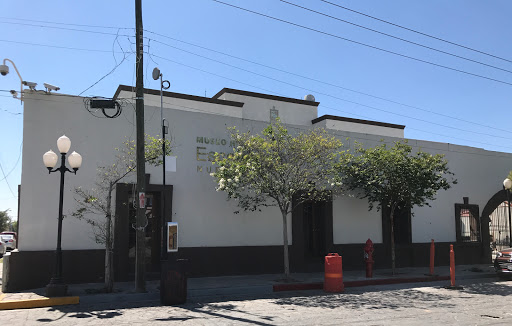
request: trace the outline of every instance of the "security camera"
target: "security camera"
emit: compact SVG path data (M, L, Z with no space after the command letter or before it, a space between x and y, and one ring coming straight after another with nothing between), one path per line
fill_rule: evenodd
M6 65L0 65L0 74L3 76L7 75L9 72L9 67Z
M60 90L60 87L55 86L47 83L45 83L43 84L45 88L46 88L48 92L54 90L52 91L56 91Z
M35 88L37 85L37 83L33 82L23 81L23 83L22 81L23 85L28 86L31 90L35 90Z
M14 90L10 90L11 95L15 98L17 98L18 92Z

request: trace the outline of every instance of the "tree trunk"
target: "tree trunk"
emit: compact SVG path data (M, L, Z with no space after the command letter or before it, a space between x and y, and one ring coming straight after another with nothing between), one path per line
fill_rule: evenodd
M283 233L284 263L284 274L286 278L289 278L290 274L289 261L288 242L287 221L287 217L288 213L287 210L281 210L282 215L283 219Z
M113 186L114 185L110 184L108 193L107 202L106 226L105 259L105 291L110 294L113 290L113 252L112 229L111 204Z
M392 205L390 213L390 225L391 245L391 259L392 271L392 275L395 275L395 250L394 231L394 213L396 205Z

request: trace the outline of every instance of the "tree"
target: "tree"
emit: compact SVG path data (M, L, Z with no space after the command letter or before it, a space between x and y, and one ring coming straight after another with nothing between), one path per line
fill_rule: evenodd
M237 146L230 155L216 154L214 162L218 165L218 169L212 175L218 184L217 191L223 191L227 193L229 199L237 200L238 207L246 211L260 210L262 207L277 206L282 214L284 254L284 273L287 278L290 274L288 252L287 217L296 206L308 201L323 201L331 197L331 191L335 185L330 182L333 172L333 168L343 143L328 135L322 128L299 133L295 136L290 135L287 130L278 120L275 124L271 124L262 131L260 135L253 135L249 132L241 133L235 128L231 128L231 138L236 141Z
M406 208L411 209L415 206L430 206L430 201L435 200L436 193L441 189L446 190L458 182L453 178L453 173L449 171L448 164L443 155L438 154L434 155L421 151L412 154L412 147L408 145L406 141L398 141L390 148L385 144L372 148L364 149L361 144L356 143L355 155L346 153L340 161L337 167L339 174L337 181L343 180L344 186L347 190L355 191L357 198L367 198L369 205L369 210L373 209L375 204L378 211L384 207L389 208L389 213L391 244L391 258L393 275L395 271L394 213L397 209Z
M0 232L3 231L8 231L9 229L10 222L11 220L8 214L8 213L10 209L6 209L8 210L0 211Z
M105 244L105 292L110 293L113 289L113 248L112 193L116 185L125 178L136 172L136 148L135 141L131 140L124 143L121 148L115 148L117 153L115 157L114 162L110 165L98 167L95 183L93 188L87 190L80 187L74 189L77 209L71 215L77 218L83 220L92 226L95 241L100 244ZM146 135L145 144L145 159L147 163L157 166L163 164L162 153L162 139L156 138ZM171 153L171 142L166 139L166 156ZM98 220L95 216L105 216L105 220Z

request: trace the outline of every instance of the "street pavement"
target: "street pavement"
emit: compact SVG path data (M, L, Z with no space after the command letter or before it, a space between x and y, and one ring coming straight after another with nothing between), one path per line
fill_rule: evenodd
M512 321L512 311L510 307L512 288L512 281L499 281L493 278L463 280L459 283L464 288L460 290L445 289L446 282L401 284L348 288L342 294L326 294L321 291L279 292L264 298L254 298L250 297L226 300L214 295L197 300L193 300L181 306L160 306L157 300L123 301L95 303L84 303L74 306L59 306L51 308L20 309L0 312L0 325L149 325L176 324L185 325L386 325L510 325Z
M74 305L0 311L0 325L138 325L145 324L216 325L437 325L445 324L450 325L466 324L471 325L503 325L512 323L512 312L510 308L512 289L512 281L498 281L490 266L482 265L457 266L457 285L464 285L462 290L447 290L448 281L356 287L347 287L342 294L327 294L320 290L277 292L272 292L272 285L280 281L280 275L263 275L189 279L188 299L186 304L177 306L160 306L158 282L147 282L147 293L133 293L133 283L116 283L116 292L112 294L91 294L102 284L88 284L70 285L71 294L80 296L80 305ZM391 276L389 270L376 270L373 278L411 279L425 274L426 268L399 269L397 276ZM293 275L297 282L317 282L323 276L319 273ZM344 280L366 279L362 272L344 272ZM38 289L10 295L37 295ZM445 276L448 267L439 267L436 272Z

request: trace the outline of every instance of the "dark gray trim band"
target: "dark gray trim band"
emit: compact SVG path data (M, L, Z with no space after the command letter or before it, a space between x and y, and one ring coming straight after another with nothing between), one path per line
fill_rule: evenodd
M243 107L244 103L217 99L191 95L164 91L163 94L164 97L169 97L189 100L209 103L223 105L238 107ZM116 99L119 95L121 91L125 91L132 92L134 91L134 87L129 86L125 85L119 85L119 86L114 95L113 99ZM160 90L148 89L144 88L144 94L156 95L160 96Z
M322 116L312 120L313 125L324 120L333 120L349 122L363 124L379 126L398 129L404 129L405 127L404 125L400 125L381 122L366 120L350 118L336 116L330 115L324 115Z
M240 90L228 88L223 88L223 89L211 98L216 99L226 93L236 94L239 95L248 96L267 99L279 101L299 104L313 106L317 106L321 103L317 102L309 101L291 98L272 95L266 94L247 91Z

